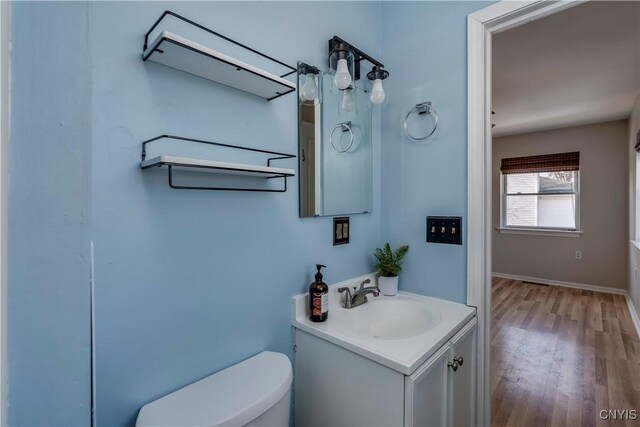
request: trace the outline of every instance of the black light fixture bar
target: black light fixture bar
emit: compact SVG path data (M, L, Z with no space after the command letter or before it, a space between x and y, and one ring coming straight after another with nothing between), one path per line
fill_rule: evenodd
M374 80L378 79L382 80L386 79L389 75L389 72L385 70L380 66L376 65L374 65L373 70L368 73L367 74L367 78L370 80Z
M304 75L308 74L312 74L316 75L320 73L320 71L317 67L309 65L303 62L299 62L298 65L298 71L299 73Z
M334 35L329 41L328 44L329 56L335 48L339 44L344 44L353 52L354 56L354 80L360 79L360 63L362 60L366 60L375 66L382 68L384 68L384 64L365 53L361 50L355 47L351 44L345 41L339 37Z

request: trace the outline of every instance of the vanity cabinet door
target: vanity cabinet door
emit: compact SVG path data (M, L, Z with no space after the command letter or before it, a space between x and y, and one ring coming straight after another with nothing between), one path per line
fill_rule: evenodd
M449 392L448 370L447 365L450 357L451 347L448 343L440 349L410 376L405 376L405 413L404 422L405 426L426 426L441 427L448 424L447 407Z
M476 368L477 328L477 321L475 318L455 335L451 342L451 353L450 363L456 363L457 367L455 371L449 369L450 382L452 390L450 394L451 398L450 406L451 410L451 425L454 427L460 427L475 426L477 417L476 400L476 382L477 372Z

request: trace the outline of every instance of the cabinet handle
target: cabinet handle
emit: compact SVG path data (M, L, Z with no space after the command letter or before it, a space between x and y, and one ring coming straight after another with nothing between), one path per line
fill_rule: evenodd
M457 357L453 357L455 358L453 360L459 364L459 366L462 366L464 361L463 357L461 356Z
M454 372L457 371L458 367L459 366L457 360L456 362L455 357L453 363L450 362L449 361L447 366L453 370Z

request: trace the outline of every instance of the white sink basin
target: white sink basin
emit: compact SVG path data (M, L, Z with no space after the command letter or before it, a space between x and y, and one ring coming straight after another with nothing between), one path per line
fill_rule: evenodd
M355 308L335 310L331 314L337 322L332 322L335 328L341 332L353 336L376 339L394 339L410 337L421 334L435 327L441 320L440 313L431 306L413 298L401 295L390 297L381 296L376 298L369 294L368 298L369 302Z
M475 309L460 303L405 292L401 292L395 296L383 296L375 297L367 294L368 302L352 309L341 308L341 301L344 296L337 291L342 287L358 287L364 280L369 279L372 287L378 282L374 273L350 279L329 286L329 315L327 321L320 323L309 321L309 309L308 292L293 297L292 325L301 332L312 335L409 376L450 338L451 332L459 329L475 315Z

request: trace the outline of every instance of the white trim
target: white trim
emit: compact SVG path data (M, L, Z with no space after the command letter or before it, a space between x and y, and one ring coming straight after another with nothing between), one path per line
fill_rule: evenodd
M629 294L625 291L625 296L630 314L632 320L639 338L640 338L640 318L631 298Z
M491 207L486 196L486 190L491 187L486 183L491 179L487 162L491 160L486 150L491 149L490 144L483 143L489 134L486 103L491 99L484 94L491 74L485 68L485 56L490 53L490 46L485 45L491 39L482 22L474 18L474 14L468 17L468 176L467 287L467 303L477 308L478 325L477 390L478 425L490 426L490 367L489 363L490 323L489 315L490 301L490 292L486 292L485 285L490 272L491 252L491 234L487 226L490 220Z
M515 228L503 227L501 228L495 228L498 232L506 234L531 235L541 236L562 237L567 237L576 238L581 236L583 232L579 230L558 230L541 228L537 229L533 228Z
M570 230L558 228L553 228L517 226L510 226L506 225L507 196L530 195L542 196L549 195L555 195L550 193L507 193L505 189L507 185L507 178L509 174L500 173L500 226L499 230L521 230L538 231L559 232L575 232L580 230L580 208L581 204L580 187L580 171L574 171L575 175L575 187L573 192L567 193L557 193L564 195L574 195L574 222L576 230Z
M587 0L526 0L524 1L501 1L475 12L469 16L483 25L486 30L493 35L522 25L535 20L540 19L582 3Z
M491 5L468 16L468 48L468 156L468 194L467 293L467 304L477 307L478 321L478 393L479 425L490 425L491 416L490 403L490 365L489 360L490 324L491 244L492 225L491 220L491 131L490 124L491 102L491 35L549 15L581 3L582 0L575 1L525 1L521 2L505 1Z
M542 278L504 273L495 272L491 275L495 277L512 280L516 280L541 284L580 289L613 294L623 295L627 294L626 290L617 288L571 282L546 279Z

